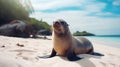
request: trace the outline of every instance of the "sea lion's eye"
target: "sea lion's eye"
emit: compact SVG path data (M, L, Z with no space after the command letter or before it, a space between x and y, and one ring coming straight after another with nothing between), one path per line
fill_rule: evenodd
M67 26L68 26L68 24L64 22L61 22L62 25Z
M60 23L63 25L66 23L62 22Z

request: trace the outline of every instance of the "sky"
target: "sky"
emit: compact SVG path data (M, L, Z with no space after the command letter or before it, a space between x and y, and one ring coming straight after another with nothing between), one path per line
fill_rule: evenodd
M30 17L33 17L39 20L41 20L41 19L48 22L51 26L53 22L54 21L58 19L62 19L66 21L69 25L70 30L72 33L78 31L87 31L93 33L97 35L120 35L120 0L31 0L32 5L34 9L34 13L31 14Z

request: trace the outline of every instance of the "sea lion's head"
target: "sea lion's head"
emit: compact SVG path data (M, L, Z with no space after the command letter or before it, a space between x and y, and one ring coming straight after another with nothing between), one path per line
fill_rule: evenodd
M54 33L58 35L59 36L65 36L68 32L69 30L67 22L61 19L54 21L53 24L53 29Z

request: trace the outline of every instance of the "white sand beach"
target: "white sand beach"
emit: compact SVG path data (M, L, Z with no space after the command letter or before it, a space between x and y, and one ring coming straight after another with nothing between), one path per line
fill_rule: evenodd
M52 48L53 44L52 46L52 40L37 39L27 38L20 38L12 37L0 36L0 67L120 67L120 49L118 48L113 47L109 46L105 46L105 45L100 43L96 41L93 41L91 40L95 49L95 52L97 52L105 55L103 56L97 56L85 54L78 55L79 57L83 57L83 59L76 61L72 61L72 62L67 60L65 57L56 56L52 58L39 58L39 56L43 56L50 55ZM48 38L52 39L51 38L50 35Z

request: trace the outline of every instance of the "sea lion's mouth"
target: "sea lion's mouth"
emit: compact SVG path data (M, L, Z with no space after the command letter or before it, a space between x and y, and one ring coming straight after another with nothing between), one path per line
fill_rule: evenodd
M63 37L67 36L66 35L66 33L59 33L58 36Z

